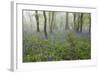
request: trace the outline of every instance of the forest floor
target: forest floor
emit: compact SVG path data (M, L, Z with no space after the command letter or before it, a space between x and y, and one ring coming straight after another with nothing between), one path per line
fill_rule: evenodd
M82 32L84 33L78 32L70 32L62 31L64 32L57 31L55 32L53 32L48 34L48 38L46 39L43 32L37 32L32 34L31 36L23 37L23 62L34 62L49 61L54 61L69 60L79 60L90 59L91 57L91 42L90 38L91 38L89 33L87 32Z

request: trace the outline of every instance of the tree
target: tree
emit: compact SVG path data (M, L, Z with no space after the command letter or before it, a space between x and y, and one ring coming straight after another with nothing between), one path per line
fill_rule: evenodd
M54 12L51 12L51 19L50 30L51 34L53 32L53 28L54 20Z
M37 32L40 32L39 24L39 20L38 11L36 9L35 13L37 13L35 15L37 27Z
M80 13L78 13L78 18L77 23L78 21L77 27L77 31L80 32L80 26L81 22L80 24L81 19L80 15L82 14Z
M66 12L66 21L65 30L69 29L68 22L68 12Z
M89 34L91 31L91 14L89 14Z
M50 10L48 15L49 19L49 28L51 24L51 12Z
M80 28L79 29L80 23L80 13L73 13L74 17L74 30L78 32L79 32Z
M81 13L80 18L80 32L82 32L83 20L83 13Z
M33 35L32 30L33 32L32 28L33 29L32 25L34 24L32 24L33 18L32 20L32 16L29 12L28 16L29 16L30 23L29 21L30 25L30 32L31 30L30 34Z
M43 11L44 21L44 32L45 38L48 38L47 33L47 28L46 30L47 26L47 19L45 11Z
M77 32L82 32L83 28L82 30L83 26L83 13L74 13L74 29L75 27Z
M73 23L74 21L74 30L76 30L76 13L73 13L74 19Z

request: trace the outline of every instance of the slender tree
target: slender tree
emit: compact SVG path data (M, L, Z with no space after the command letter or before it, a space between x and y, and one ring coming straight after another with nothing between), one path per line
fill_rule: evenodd
M31 35L33 35L32 30L33 29L32 24L33 26L32 22L33 18L32 20L32 16L33 15L29 14L29 18L30 22L29 21L30 25Z
M80 22L80 32L82 32L83 22L83 13L81 13L80 19L81 17Z
M91 14L89 14L89 34L91 31Z
M80 26L81 22L80 24L81 19L80 14L82 13L78 13L78 18L77 23L78 21L77 27L77 31L80 32Z
M38 11L36 9L35 13L37 13L35 15L37 27L37 32L40 32L39 24L39 20Z
M54 12L51 12L51 19L50 30L51 34L53 32L53 28L54 20Z
M46 13L47 12L43 11L44 21L44 32L45 38L48 38L47 33L47 28L46 30L47 26L47 20Z
M74 30L76 30L76 13L73 13L74 19L73 23L74 21Z
M49 28L51 24L51 12L50 10L48 15L49 19Z
M54 17L53 24L53 31L56 27L56 12L54 12L54 16L52 17Z
M66 12L66 19L65 30L69 29L68 22L68 12Z

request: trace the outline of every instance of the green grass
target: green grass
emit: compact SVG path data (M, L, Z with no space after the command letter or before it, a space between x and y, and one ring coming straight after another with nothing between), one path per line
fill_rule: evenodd
M80 60L89 59L91 58L91 43L89 39L85 37L78 37L75 33L71 32L69 33L68 33L65 39L65 41L63 41L63 42L58 39L57 39L53 41L50 40L52 39L47 38L49 39L42 39L36 36L32 36L25 38L23 38L23 62L33 62L48 61L54 61L69 60L75 60L82 59Z

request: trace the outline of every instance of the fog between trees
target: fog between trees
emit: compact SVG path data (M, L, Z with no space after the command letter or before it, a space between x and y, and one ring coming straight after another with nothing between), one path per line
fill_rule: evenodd
M59 31L72 31L84 33L90 33L91 27L91 14L89 13L71 12L63 12L57 11L59 12L55 11L39 11L35 10L37 11L23 11L23 29L24 35L30 35L34 33L35 32L44 32L45 38L47 38L49 33L51 33Z

